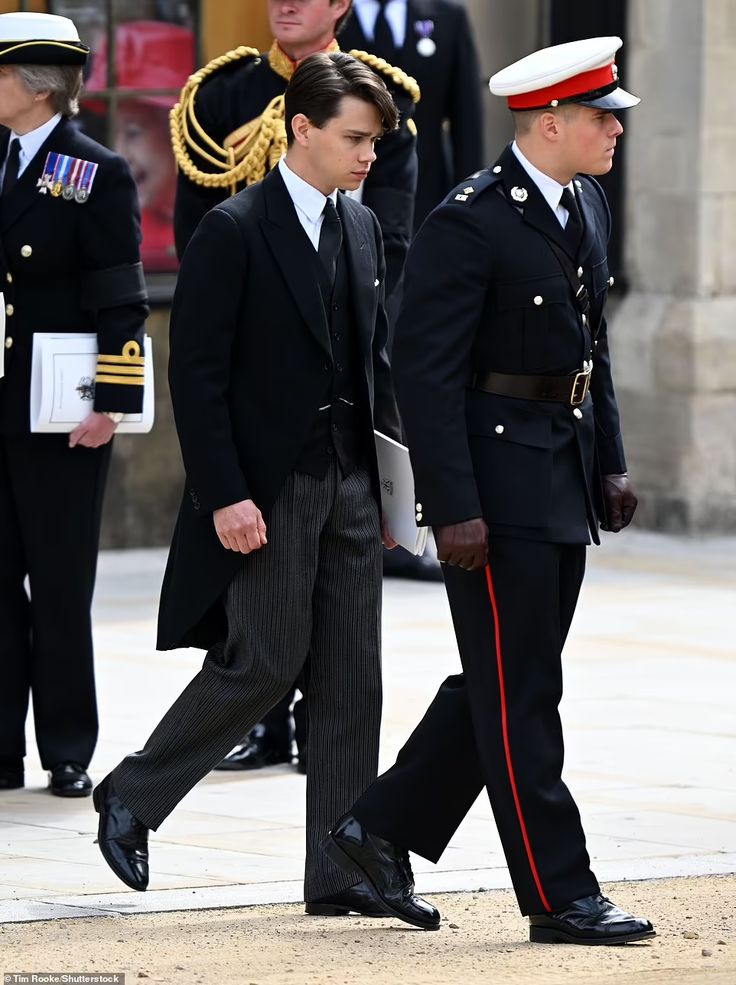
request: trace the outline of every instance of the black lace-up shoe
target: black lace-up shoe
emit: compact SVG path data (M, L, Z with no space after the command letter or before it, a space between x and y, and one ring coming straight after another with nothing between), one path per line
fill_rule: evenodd
M95 809L99 815L99 822L97 843L106 862L120 880L134 890L143 891L147 889L149 877L148 854L148 829L134 817L121 800L109 775L94 789L93 800Z
M414 926L427 930L438 930L440 925L440 913L433 905L414 894L414 880L408 852L379 837L368 833L356 818L347 814L331 829L323 849L333 861L348 872L358 871L366 882L374 891L388 914Z
M652 925L648 920L635 917L622 910L600 894L573 901L567 908L548 914L530 916L530 941L538 943L569 943L589 945L600 944L621 944L649 939L656 935Z
M366 883L362 882L354 886L332 895L315 901L309 901L305 903L305 913L309 915L334 917L339 916L346 916L352 913L370 917L385 917L390 915L376 897L372 889Z

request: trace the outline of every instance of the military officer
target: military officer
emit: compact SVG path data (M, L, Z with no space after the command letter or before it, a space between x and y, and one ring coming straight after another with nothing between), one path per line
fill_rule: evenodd
M521 912L529 916L531 941L608 945L652 937L652 924L621 911L603 895L590 866L578 809L562 778L563 744L558 707L562 692L561 652L575 609L589 541L599 542L598 524L617 533L630 522L637 504L627 474L612 378L604 310L609 281L606 252L611 219L596 176L609 171L622 127L615 113L640 101L619 87L615 59L619 37L587 39L538 51L491 78L491 91L508 98L517 137L492 166L459 185L425 223L409 253L405 297L394 346L395 382L414 467L418 523L434 525L464 672L447 680L392 768L372 785L331 831L332 857L362 874L394 914L419 927L436 928L437 909L414 895L407 849L436 862L484 785L488 791Z
M101 508L113 434L124 413L141 411L143 394L143 327L148 308L139 256L139 220L136 193L129 169L122 159L86 137L73 126L88 50L68 18L34 13L12 13L0 15L0 209L0 282L5 306L4 373L0 379L0 713L0 790L24 786L25 722L30 695L33 700L36 741L52 794L69 797L90 795L92 785L86 771L95 747L97 726L90 611L95 575ZM90 413L70 434L30 434L29 401L34 332L97 333L99 351L95 387L89 387Z

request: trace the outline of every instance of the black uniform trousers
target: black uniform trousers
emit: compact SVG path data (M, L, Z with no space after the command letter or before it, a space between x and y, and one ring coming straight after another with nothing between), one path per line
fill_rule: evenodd
M598 892L598 883L591 871L578 809L562 779L563 741L558 705L562 695L561 651L570 626L584 573L585 545L562 544L491 535L487 569L473 573L445 565L443 570L464 673L447 679L390 770L381 776L354 805L354 814L368 830L436 863L485 784L487 789L521 911L530 915L558 909L571 901Z
M99 449L69 448L67 434L0 435L0 679L0 762L20 766L25 752L25 722L31 693L37 744L44 769L69 760L87 768L95 747L98 732L90 609L94 588L103 495L111 451L111 442ZM24 586L27 577L31 597Z

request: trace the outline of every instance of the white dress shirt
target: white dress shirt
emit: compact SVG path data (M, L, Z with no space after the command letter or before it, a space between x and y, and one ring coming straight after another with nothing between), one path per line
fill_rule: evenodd
M512 150L524 169L540 191L559 221L561 226L565 229L569 216L568 210L559 203L566 187L574 194L572 182L564 186L538 169L527 159L518 146L516 141L512 142Z
M337 195L337 189L327 196L305 181L289 168L284 157L279 162L278 167L289 194L295 206L298 218L314 247L317 251L323 219L323 212L328 196L336 206Z
M406 39L407 23L407 0L389 0L385 8L386 18L393 35L395 45L397 49L403 48ZM380 6L377 0L354 0L354 13L358 18L363 32L367 39L373 40L376 20L379 12Z
M50 120L33 130L23 135L17 135L14 131L10 131L10 140L17 139L20 143L18 177L20 177L36 155L51 132L61 120L61 114L56 113ZM4 178L6 161L4 161L0 170L0 188ZM11 147L9 141L7 149Z

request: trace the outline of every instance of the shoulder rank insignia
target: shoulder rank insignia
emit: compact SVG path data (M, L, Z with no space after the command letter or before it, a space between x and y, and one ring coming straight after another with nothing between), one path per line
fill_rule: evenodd
M462 193L455 194L455 201L459 201L463 202L467 201L470 196L474 194L475 190L473 186L468 186L462 189Z
M37 183L39 193L44 195L49 193L54 197L61 197L67 201L74 201L79 204L84 204L89 198L98 167L97 163L83 160L54 152L49 152L44 167L43 172Z

